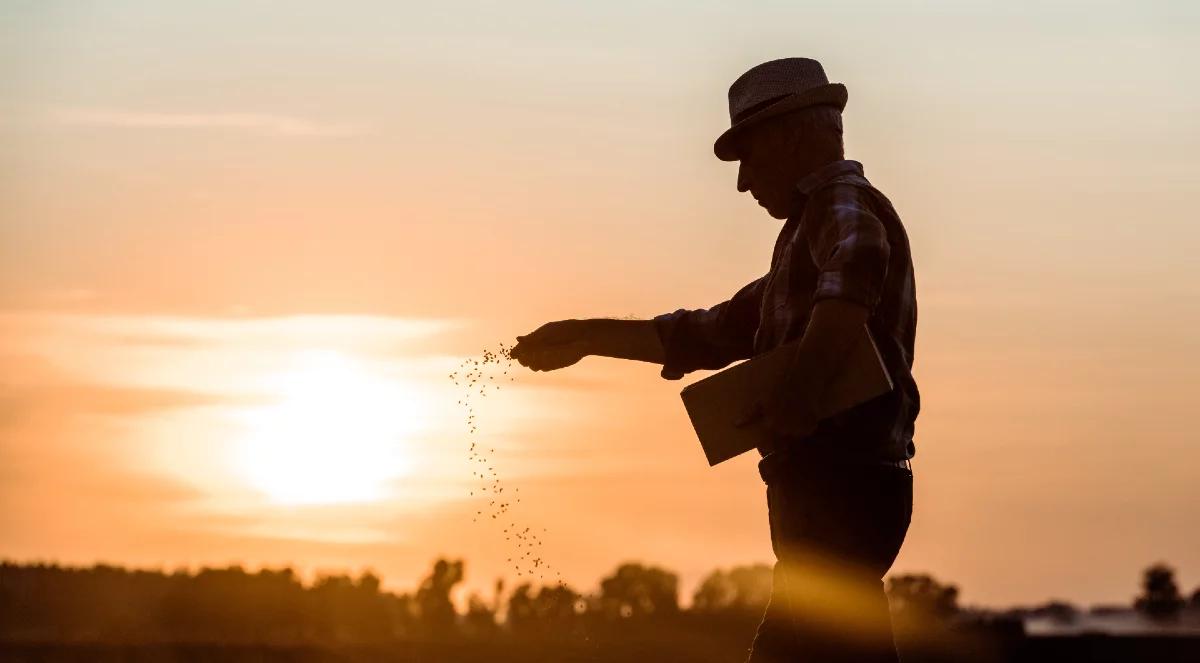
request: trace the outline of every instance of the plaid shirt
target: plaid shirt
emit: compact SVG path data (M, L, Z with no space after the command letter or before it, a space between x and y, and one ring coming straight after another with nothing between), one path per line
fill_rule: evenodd
M865 305L870 312L868 325L895 386L892 391L819 422L814 439L830 445L831 451L865 459L900 460L914 456L913 432L920 397L912 373L917 310L913 267L907 234L891 202L868 182L858 161L842 160L825 164L796 184L802 196L779 234L768 273L737 291L730 299L706 309L681 309L653 318L666 354L661 377L673 380L698 369L720 369L733 362L754 356L802 336L815 303L825 298L839 298Z

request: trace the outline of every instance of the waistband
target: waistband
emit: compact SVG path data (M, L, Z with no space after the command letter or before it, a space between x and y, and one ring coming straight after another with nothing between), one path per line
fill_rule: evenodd
M799 453L793 450L772 452L763 457L758 464L759 473L764 483L769 483L782 473L804 469L828 468L834 466L865 468L891 468L911 472L911 462L907 460L889 460L870 458L859 458L843 456L817 455Z

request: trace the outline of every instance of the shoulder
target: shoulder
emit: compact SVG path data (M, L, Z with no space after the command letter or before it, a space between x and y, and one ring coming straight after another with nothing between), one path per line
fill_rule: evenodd
M804 213L804 224L807 233L818 234L830 226L879 225L885 228L889 236L898 236L906 235L900 216L888 198L862 175L855 173L849 173L832 178L811 192Z
M805 211L825 212L831 208L840 206L852 209L858 208L867 211L871 210L873 198L878 192L865 177L855 174L846 174L831 179L823 183L810 193L810 199Z
M804 221L805 234L814 239L832 229L852 227L866 223L878 222L874 189L863 177L854 175L844 175L829 180L810 193L809 199L805 206Z

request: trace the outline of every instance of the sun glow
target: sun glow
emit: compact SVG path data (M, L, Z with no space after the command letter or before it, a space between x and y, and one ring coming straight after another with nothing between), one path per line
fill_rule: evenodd
M421 427L423 409L419 391L404 382L380 374L362 362L335 351L311 351L298 354L293 368L272 378L272 391L280 397L275 404L246 412L247 434L238 447L238 467L250 484L276 502L287 504L320 504L373 501L386 497L389 485L411 468L411 450L406 443L412 433Z

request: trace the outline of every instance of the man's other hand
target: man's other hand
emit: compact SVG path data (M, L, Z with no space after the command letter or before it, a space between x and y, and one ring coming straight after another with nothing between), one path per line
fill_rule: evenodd
M517 337L517 344L510 350L510 356L524 366L535 371L548 371L563 368L574 364L584 357L590 355L590 347L587 320L562 320L545 324L529 334Z

